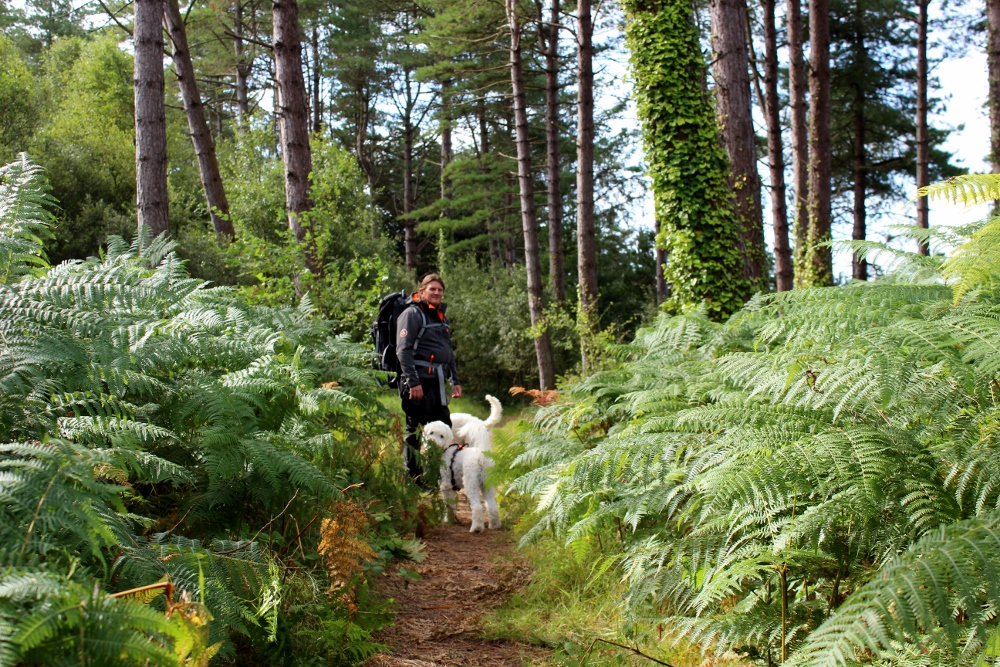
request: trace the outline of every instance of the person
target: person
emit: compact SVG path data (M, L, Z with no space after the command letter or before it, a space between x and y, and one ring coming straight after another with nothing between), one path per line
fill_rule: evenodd
M442 301L445 290L444 282L438 273L430 273L423 277L417 292L412 295L412 303L397 317L397 342L396 347L400 370L399 386L403 410L406 417L406 434L404 450L404 460L408 474L424 489L429 490L422 482L423 471L419 458L420 443L419 427L436 420L451 425L446 381L451 380L451 398L461 397L462 393L455 356L451 341L451 331L445 315L446 305Z

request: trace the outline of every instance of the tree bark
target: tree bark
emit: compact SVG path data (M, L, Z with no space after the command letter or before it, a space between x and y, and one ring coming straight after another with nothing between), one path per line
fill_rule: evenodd
M510 33L510 69L512 86L521 216L525 248L525 260L528 288L529 308L541 390L555 388L555 376L553 354L550 339L545 327L543 287L540 262L537 218L534 198L529 135L521 54L521 28L517 13L517 0L506 0L506 10Z
M275 66L275 75L279 106L275 111L278 116L282 153L285 171L286 205L288 212L289 226L299 242L307 242L304 219L313 206L310 194L310 178L312 169L311 152L309 141L309 112L302 65L302 52L298 18L298 8L296 0L272 0L273 36L272 41ZM313 241L308 241L306 256L307 265L311 272L318 275L321 269Z
M808 180L809 149L808 142L806 83L806 70L803 54L803 44L804 40L800 0L787 0L786 9L788 29L789 69L789 98L793 176L793 222L795 237L794 260L794 279L797 286L802 286L802 278L805 274L803 270L808 239L808 203L809 199Z
M853 212L854 220L852 236L852 240L866 240L866 184L867 158L865 142L865 122L864 109L865 99L863 91L856 84L855 89L854 113L853 166ZM856 280L867 280L868 268L867 262L854 253L852 260L852 277Z
M577 82L578 86L577 123L577 234L579 301L579 317L582 325L581 358L583 372L588 373L592 353L589 340L596 331L598 292L596 249L596 235L594 213L594 139L593 58L591 0L577 0Z
M664 266L666 262L666 250L657 242L655 248L655 265L656 287L656 301L657 305L663 304L669 297L669 292L664 273ZM658 240L661 229L661 223L658 217L655 220L655 233Z
M236 60L236 95L238 114L238 125L241 130L246 129L249 113L248 90L248 81L249 67L246 61L243 39L243 13L242 0L236 0L234 8L234 49Z
M537 0L539 43L545 59L545 73L546 109L545 113L547 160L547 196L549 275L550 287L554 297L560 303L565 302L565 289L564 278L565 268L562 241L562 216L559 111L559 66L558 57L560 0L550 0L550 13L548 25L544 25L541 1Z
M779 104L778 83L779 74L777 34L775 15L775 0L762 0L765 52L765 86L764 111L767 128L769 166L771 185L772 223L773 227L776 287L779 292L792 290L794 273L789 238L782 133Z
M991 132L990 159L993 173L1000 173L1000 0L987 0L986 4L988 28L987 41L988 69L989 86L988 88Z
M236 236L229 214L228 203L223 185L214 143L205 117L204 108L199 92L191 59L185 28L177 0L164 0L164 18L173 48L172 52L175 70L181 92L190 132L199 166L201 179L215 233L219 239L231 239Z
M810 101L809 232L806 251L807 255L804 270L808 272L802 283L808 286L832 285L832 253L829 246L818 246L830 239L831 219L831 107L829 56L830 51L829 34L829 0L810 0Z
M167 182L167 143L166 139L164 73L163 65L164 49L162 28L163 6L162 0L136 0L134 16L134 83L137 209L139 230L148 225L151 239L169 231L169 200Z
M730 184L734 193L734 208L739 232L737 241L743 259L742 274L756 289L763 289L766 257L763 240L763 227L760 200L760 180L757 168L756 142L751 112L746 0L710 0L709 5L712 28L712 42L714 65L716 108L721 130L721 139L730 161Z
M441 165L441 198L451 200L453 195L453 186L451 177L447 173L447 168L453 157L451 107L450 109L450 92L452 85L452 81L446 78L441 83L441 116L440 120L441 140L441 151L440 155ZM450 211L446 211L446 217L450 217Z
M312 30L311 39L312 59L313 63L312 74L313 79L312 86L313 102L312 109L313 115L312 132L317 133L322 132L322 98L321 93L322 73L320 57L318 25L314 25Z
M928 28L928 8L929 0L918 0L918 38L917 61L917 103L916 136L917 161L916 168L916 184L918 189L929 185L929 147L928 124L928 57L927 50ZM918 197L917 202L917 226L926 230L929 226L929 200L925 197ZM929 245L921 240L918 244L918 252L922 255L929 256ZM996 151L995 131L991 148ZM991 122L993 117L991 112Z
M414 129L412 119L412 110L410 102L411 94L411 85L408 68L405 76L406 101L403 112L403 209L404 215L410 213L414 208L413 171L412 167L414 134ZM406 268L408 272L415 275L417 270L417 246L415 228L415 222L407 218L404 222L404 239Z

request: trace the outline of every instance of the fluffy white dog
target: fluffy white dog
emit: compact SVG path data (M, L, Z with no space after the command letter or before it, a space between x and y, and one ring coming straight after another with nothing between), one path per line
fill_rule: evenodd
M483 501L486 505L487 524L490 529L501 529L501 522L494 488L486 486L486 476L493 463L480 448L459 444L454 441L452 430L447 424L436 420L424 426L424 447L435 446L443 450L440 472L441 479L440 488L446 504L444 520L446 524L451 518L450 514L458 490L464 490L468 498L472 514L472 522L470 532L482 532L485 528L484 524Z
M455 413L451 414L452 429L454 441L460 445L469 446L486 451L491 451L492 447L491 429L500 423L503 410L502 405L498 399L490 395L486 395L486 401L491 405L491 412L486 421L467 413Z

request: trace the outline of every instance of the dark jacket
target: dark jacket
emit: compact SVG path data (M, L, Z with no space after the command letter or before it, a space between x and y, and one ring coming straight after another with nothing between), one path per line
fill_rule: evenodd
M445 376L450 378L453 385L460 384L454 352L451 341L450 327L445 316L446 303L434 308L414 295L414 302L401 313L397 320L397 354L403 380L400 386L415 387L422 378L432 382L439 364ZM428 366L433 361L433 367Z

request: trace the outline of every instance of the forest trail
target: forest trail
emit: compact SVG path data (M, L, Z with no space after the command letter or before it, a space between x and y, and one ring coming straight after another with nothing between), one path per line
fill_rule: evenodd
M525 584L532 574L528 565L515 555L512 534L506 530L474 534L469 532L470 512L464 494L459 494L458 524L439 525L425 536L427 558L420 564L405 563L401 566L420 575L420 579L413 580L391 574L382 578L385 593L396 600L396 614L393 625L375 638L389 646L392 654L378 653L365 664L369 667L475 667L486 666L521 667L546 656L548 652L536 646L514 641L482 639L479 632L481 619L484 613L500 605L512 593Z

